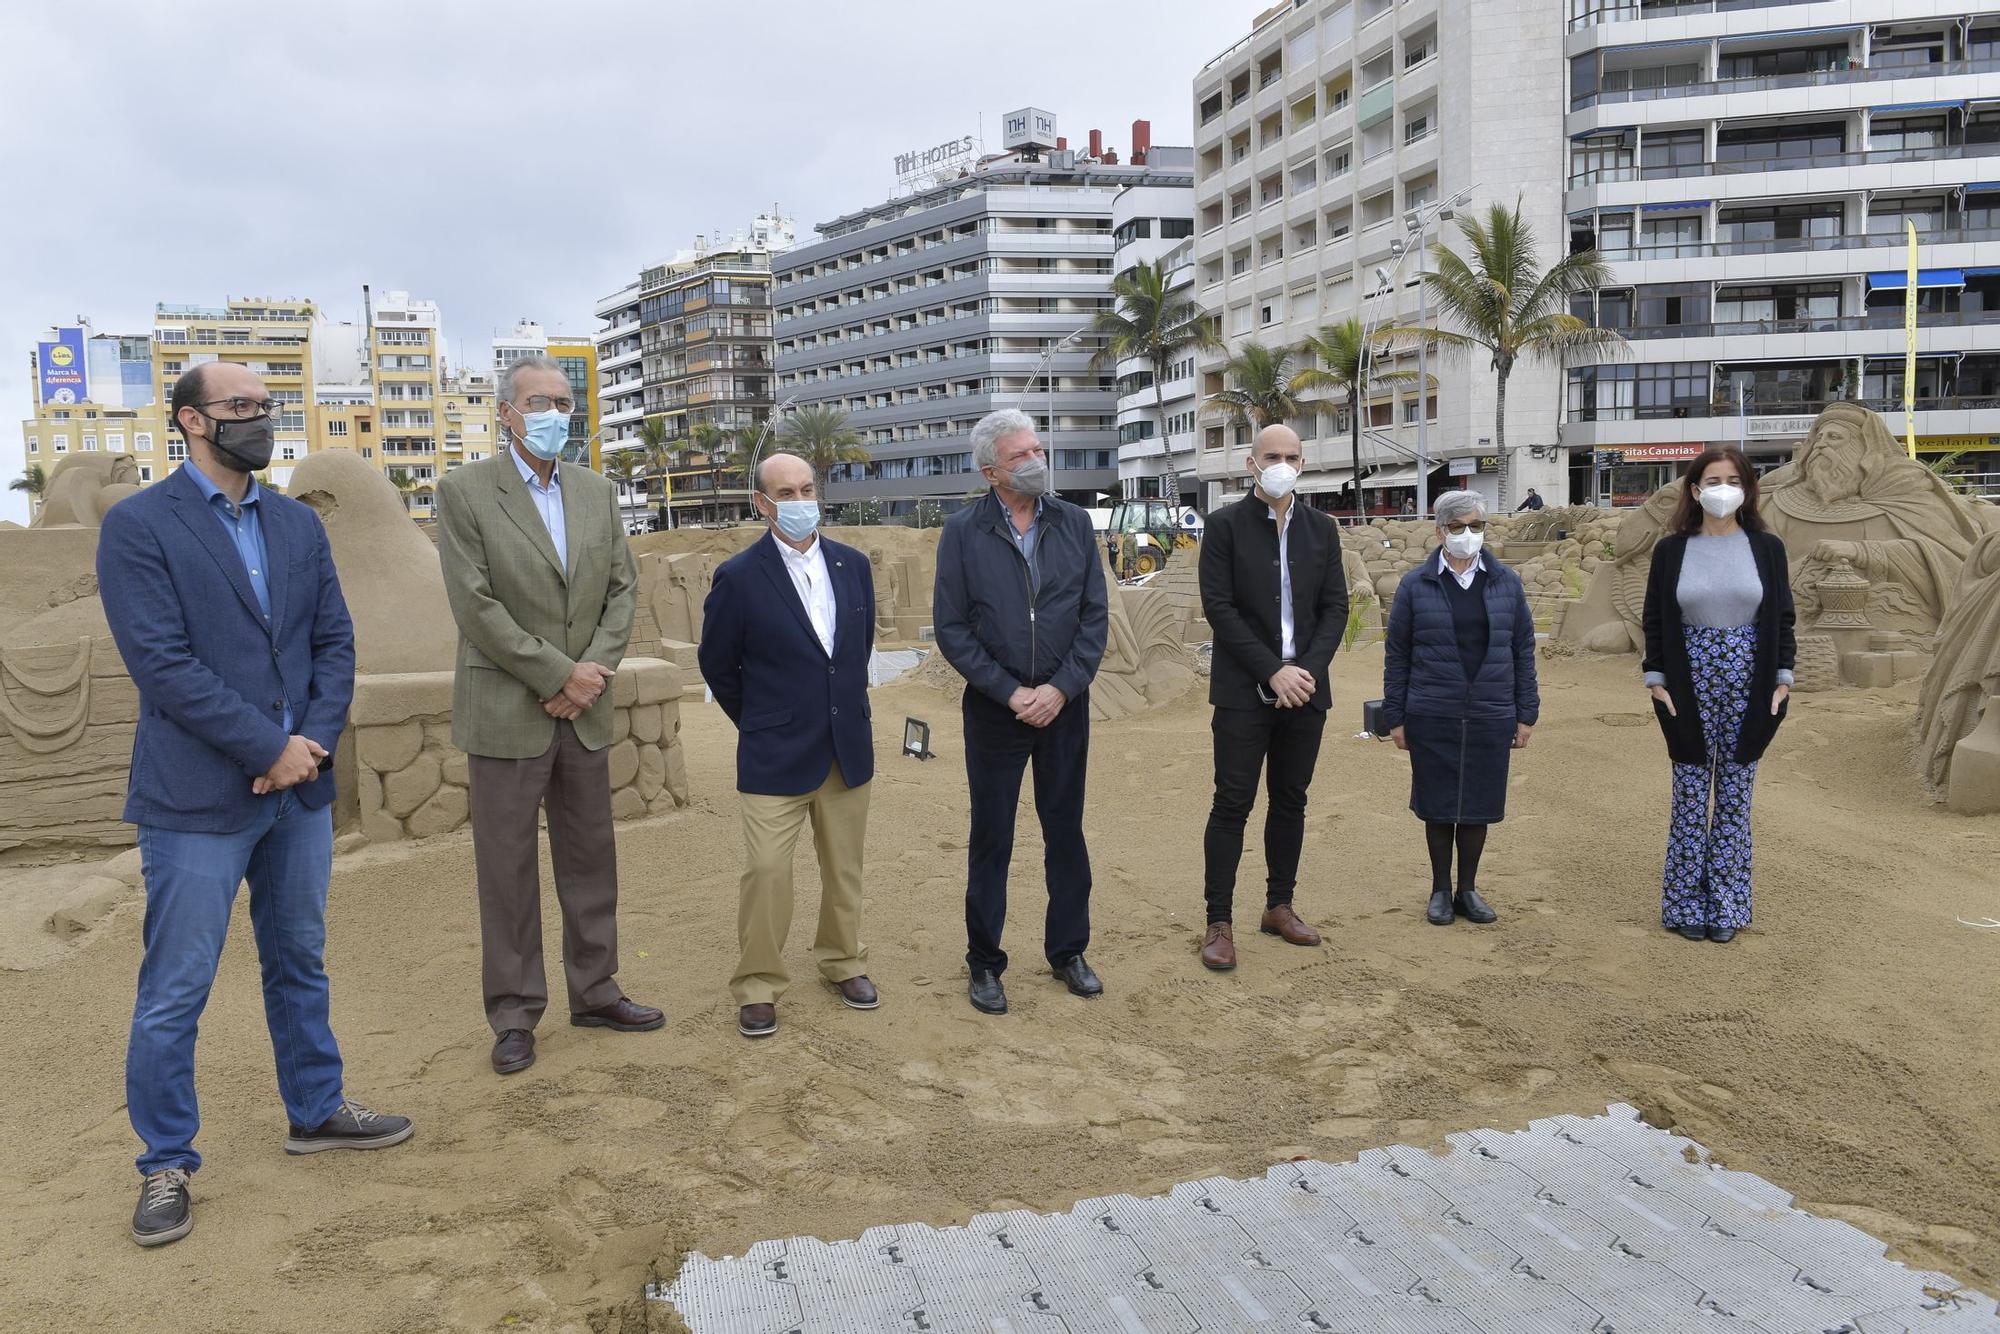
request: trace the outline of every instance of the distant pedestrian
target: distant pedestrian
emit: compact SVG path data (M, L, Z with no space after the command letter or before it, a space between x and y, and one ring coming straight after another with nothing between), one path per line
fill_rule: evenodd
M1424 822L1433 879L1426 921L1449 926L1457 916L1484 925L1498 918L1477 888L1477 873L1490 825L1504 820L1511 750L1526 748L1539 717L1534 626L1523 583L1516 573L1483 549L1487 523L1482 497L1462 490L1437 497L1434 512L1441 549L1403 577L1393 603L1385 652L1385 718L1396 746L1412 756L1411 810ZM1456 884L1452 880L1453 853L1457 856Z
M1531 487L1527 489L1526 497L1517 508L1516 513L1523 511L1539 511L1544 508L1545 502L1536 489Z
M935 636L942 654L967 681L962 707L971 810L966 910L970 1001L985 1014L1007 1012L1001 977L1008 963L1001 942L1021 780L1032 759L1048 896L1043 952L1051 967L1074 995L1096 997L1104 987L1083 956L1089 942L1091 874L1083 825L1090 725L1088 690L1106 650L1109 608L1103 558L1087 512L1049 493L1050 473L1031 420L1018 410L1002 410L983 417L970 434L973 458L992 491L951 516L941 533L934 593Z

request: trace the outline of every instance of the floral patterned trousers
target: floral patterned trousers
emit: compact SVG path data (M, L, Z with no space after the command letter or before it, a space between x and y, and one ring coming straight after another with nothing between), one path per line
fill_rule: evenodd
M1750 812L1757 765L1733 762L1749 697L1757 639L1756 626L1723 628L1686 626L1685 639L1699 714L1709 756L1708 764L1673 764L1672 816L1663 883L1663 923L1670 928L1690 925L1741 928L1751 921L1752 842Z

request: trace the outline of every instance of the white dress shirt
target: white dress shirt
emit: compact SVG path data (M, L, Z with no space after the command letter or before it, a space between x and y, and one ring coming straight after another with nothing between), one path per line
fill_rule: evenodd
M563 495L560 480L560 462L552 468L548 485L544 486L532 467L523 459L519 450L509 444L508 451L527 486L528 492L551 538L559 562L566 574L566 528Z
M1452 567L1447 559L1445 550L1440 546L1438 556L1441 571L1454 579L1462 589L1469 590L1476 575L1486 567L1483 549L1475 558L1472 564L1462 573Z
M1267 506L1267 512L1278 525L1278 561L1280 569L1281 631L1281 658L1287 662L1294 660L1296 655L1294 610L1288 554L1288 539L1289 525L1297 508L1295 499L1286 509L1281 521L1276 509Z
M778 548L788 573L823 649L829 657L833 654L836 622L836 604L822 542L816 533L807 551L799 552L772 532L771 539Z

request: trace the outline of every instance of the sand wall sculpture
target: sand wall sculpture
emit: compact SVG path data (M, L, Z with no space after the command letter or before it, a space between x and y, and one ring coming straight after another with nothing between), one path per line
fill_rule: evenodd
M129 453L88 452L68 455L51 469L41 503L31 526L38 529L77 526L97 528L105 511L118 500L140 489L141 476L137 459Z
M1967 813L2000 813L2000 530L1995 530L1970 549L1960 570L1950 605L1939 628L1919 704L1917 727L1921 764L1926 783L1954 809Z
M357 799L360 833L373 844L434 837L462 827L469 821L468 760L450 741L452 672L376 674L358 679L349 742L358 767ZM673 664L657 659L627 657L613 679L614 739L609 756L614 818L624 820L687 806L690 795L680 735L681 676Z
M1959 495L1898 445L1879 416L1854 403L1835 403L1821 412L1793 461L1761 479L1764 520L1786 543L1798 616L1802 689L1885 685L1923 675L1959 585L1959 572L1977 542L2000 524L2000 509ZM1562 626L1564 639L1590 652L1629 653L1641 650L1644 591L1653 547L1670 526L1684 490L1678 480L1620 521L1609 566L1600 566L1584 599Z

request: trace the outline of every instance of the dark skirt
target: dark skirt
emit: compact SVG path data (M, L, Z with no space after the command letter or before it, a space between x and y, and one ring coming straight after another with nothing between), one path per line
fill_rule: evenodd
M1511 719L1458 720L1410 715L1405 718L1404 730L1412 767L1411 810L1425 822L1452 824L1491 824L1503 821L1515 722Z

